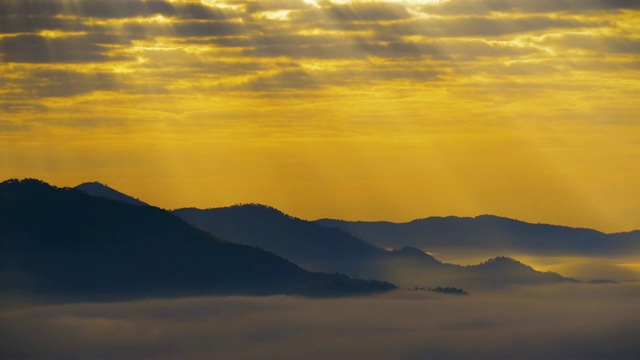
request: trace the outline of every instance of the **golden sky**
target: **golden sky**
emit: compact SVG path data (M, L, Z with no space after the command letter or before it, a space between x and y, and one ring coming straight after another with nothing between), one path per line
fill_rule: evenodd
M35 177L63 187L96 180L161 207L212 207L249 202L266 203L298 217L404 221L435 215L475 215L489 213L530 221L589 227L610 232L640 229L640 0L480 0L408 1L220 0L185 1L149 0L0 0L0 175L1 179Z

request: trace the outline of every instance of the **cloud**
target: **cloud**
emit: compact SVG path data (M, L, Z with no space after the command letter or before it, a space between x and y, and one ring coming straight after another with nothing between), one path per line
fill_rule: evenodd
M13 307L5 305L0 313L0 328L4 335L0 340L0 356L7 358L25 357L35 359L76 357L86 359L180 358L185 359L219 358L234 359L268 358L273 359L297 358L308 359L413 359L436 358L442 359L513 358L545 359L554 358L634 358L640 350L636 337L640 327L640 315L637 311L638 287L617 285L603 286L575 286L549 288L531 287L516 291L458 297L436 294L426 291L400 291L382 296L361 298L317 300L283 296L261 297L213 297L109 303L26 306Z
M540 50L532 47L514 46L508 43L490 43L479 40L458 40L454 39L444 40L406 41L399 38L386 40L381 40L366 38L358 38L344 39L338 36L331 37L325 36L316 37L294 36L281 36L276 38L268 37L258 37L250 39L221 39L215 41L225 46L242 48L242 53L248 56L267 57L311 58L318 59L365 59L370 56L388 59L418 58L428 57L442 59L446 58L471 59L481 57L519 56L535 53Z
M513 18L491 18L472 16L473 17L429 19L418 19L402 23L379 25L376 30L382 33L390 33L402 35L418 35L437 38L448 37L498 37L508 35L565 29L596 28L609 25L600 21L588 21L572 19L554 18L542 16L532 16Z
M102 19L120 19L142 17L148 17L158 15L187 19L200 19L217 20L227 18L226 12L219 8L196 2L172 2L161 0L27 0L23 1L5 0L0 0L0 17L15 16L39 16L54 17L60 15Z
M607 11L614 9L636 9L634 3L622 1L558 1L491 0L464 2L457 0L424 6L399 2L310 3L300 0L230 0L212 4L195 1L141 0L42 0L22 1L0 0L0 31L10 36L0 37L0 57L4 63L49 66L92 64L92 68L76 69L75 74L84 73L86 77L68 76L67 81L96 81L83 87L69 83L67 92L63 89L65 80L54 72L48 86L41 85L47 81L35 81L35 89L12 89L24 94L45 97L55 93L70 96L103 90L142 94L163 92L178 88L182 91L247 91L272 92L296 90L305 91L326 87L400 80L419 82L447 79L483 73L488 75L495 66L488 59L508 59L511 73L521 68L514 63L543 63L542 58L555 56L552 52L564 49L578 49L620 55L636 54L639 47L635 38L616 34L616 19L609 17L576 17L569 14L572 9ZM306 66L305 71L280 68L275 62L288 62ZM582 53L575 52L573 62L564 64L565 70L573 64L579 69ZM415 11L420 9L429 12L440 11L438 16L423 17ZM276 19L263 16L263 12L282 12ZM497 8L505 12L500 16L486 15ZM564 8L566 13L549 15L550 10ZM129 71L129 76L115 75L116 66L119 71ZM469 13L457 13L458 6ZM634 69L633 61L625 68ZM246 65L227 66L233 63Z
M387 21L407 19L411 16L406 7L400 4L379 2L368 2L364 3L356 3L341 5L332 5L327 7L323 7L323 11L326 16L338 22L370 22Z
M574 49L588 50L596 53L617 54L625 54L636 55L640 54L640 39L632 38L624 36L602 36L595 38L593 36L580 34L565 34L558 36L550 36L540 41L540 44L553 47L560 51L564 51Z
M565 0L561 1L553 0L540 0L536 1L524 0L449 0L439 3L426 5L421 9L428 13L454 15L492 13L490 12L517 13L538 13L569 12L574 13L578 12L597 11L634 10L640 9L640 3L633 0Z
M102 34L93 34L74 36L50 38L38 35L28 34L0 38L0 48L3 54L3 61L8 62L37 63L66 63L99 62L122 60L127 58L120 56L112 56L108 53L112 50L106 45L123 45L128 42L119 37Z
M239 5L243 7L247 13L252 14L258 12L267 11L290 10L298 10L309 9L313 6L301 0L272 0L250 1L231 1L230 3Z
M186 19L211 20L224 20L235 16L229 12L215 7L209 6L199 3L177 3L175 9L176 14L179 18Z
M189 21L187 22L179 22L173 25L173 29L175 32L175 36L182 37L213 37L239 35L244 33L247 31L247 27L241 23L228 21L208 21L204 22L198 21Z
M8 16L0 17L0 33L7 34L38 32L45 30L60 30L72 32L77 31L85 31L90 29L90 27L85 25L77 19L61 18L46 16L20 15L12 15Z

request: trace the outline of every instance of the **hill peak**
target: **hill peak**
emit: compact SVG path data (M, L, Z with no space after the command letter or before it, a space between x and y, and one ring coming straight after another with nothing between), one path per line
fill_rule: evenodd
M51 187L51 185L43 181L38 179L30 178L21 179L13 178L14 179L10 179L0 182L0 186L4 187L21 186L32 186Z
M77 189L86 193L93 196L106 198L112 200L121 201L130 204L142 206L146 206L147 204L135 198L118 191L106 185L96 181L93 182L86 182L76 186L76 190Z
M483 263L485 264L522 264L521 262L510 257L504 256L496 256L498 257L488 259L488 260Z
M235 216L241 215L244 216L256 216L262 218L269 219L284 218L296 220L302 220L283 212L274 207L267 205L256 203L243 203L241 204L237 204L225 207L206 209L204 211L219 212L223 212L236 215ZM178 209L179 212L182 209Z
M504 256L500 256L492 258L487 260L476 265L472 265L472 266L488 268L504 269L509 268L531 268L531 267L517 260L510 257Z

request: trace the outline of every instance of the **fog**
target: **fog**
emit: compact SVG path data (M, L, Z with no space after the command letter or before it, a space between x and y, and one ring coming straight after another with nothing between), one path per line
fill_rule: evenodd
M143 359L147 358L168 359L182 358L189 359L365 359L538 358L542 359L557 358L640 358L640 286L636 284L611 285L574 285L525 287L508 291L477 293L466 296L445 295L427 291L400 290L374 297L331 299L314 299L286 296L254 297L210 297L107 303L93 303L50 305L4 305L0 315L0 358L66 359Z

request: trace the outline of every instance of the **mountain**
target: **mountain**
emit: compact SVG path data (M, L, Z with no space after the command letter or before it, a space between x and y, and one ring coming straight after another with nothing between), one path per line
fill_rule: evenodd
M445 286L453 284L474 289L481 287L496 287L520 284L533 284L567 282L575 281L556 274L552 276L515 261L508 267L504 267L499 271L489 271L486 266L477 266L467 267L443 263L416 247L408 246L397 246L398 250L389 251L365 241L339 228L322 226L316 223L293 217L272 207L256 204L246 204L230 207L206 209L187 208L175 210L172 212L197 228L235 243L263 248L296 263L311 271L345 273L353 277L374 278L393 282L403 286L428 285L436 284ZM99 187L118 192L98 183ZM129 199L133 197L121 194ZM101 193L112 193L106 190Z
M0 295L5 296L23 296L41 298L86 299L112 299L199 295L204 294L278 294L345 295L375 293L396 288L391 284L374 281L354 280L341 275L309 272L290 262L263 249L230 243L194 228L170 212L150 206L140 206L89 195L77 189L54 187L38 180L11 180L0 183Z
M176 209L172 212L197 228L236 243L260 247L264 248L303 266L318 271L351 271L362 262L385 255L385 251L341 230L324 228L313 223L287 215L272 207L254 204L202 210L193 208Z
M389 251L373 245L340 229L321 226L316 223L289 216L271 207L254 204L202 210L193 208L179 209L172 212L196 227L236 243L262 247L312 270L330 272L336 271L345 273L351 276L373 278L390 281L402 286L449 285L462 286L466 288L497 287L518 284L569 282L573 280L536 271L518 262L518 266L504 267L499 271L491 271L487 266L467 267L443 263L418 248L405 246L397 250Z
M379 278L395 281L399 285L411 287L438 286L444 287L453 286L476 290L501 288L518 285L540 285L547 284L580 283L581 281L552 272L541 272L512 258L503 256L492 258L480 264L465 266L443 263L427 254L428 258L416 258L411 262L404 258L400 260L391 258L379 264L386 270L387 275ZM418 250L406 247L402 251L407 249Z
M93 196L102 197L113 200L120 201L124 202L129 204L142 206L147 204L137 199L120 192L107 186L107 185L97 182L87 182L74 187L88 194Z
M570 278L566 278L554 272L539 272L531 267L511 258L503 256L499 256L488 260L480 264L463 267L463 270L474 274L474 281L480 283L490 285L494 285L494 279L498 276L503 277L503 281L515 284L540 284L561 283L566 282L577 283L581 281Z
M378 222L355 222L327 219L318 220L314 223L331 228L339 228L378 246L387 247L411 246L433 250L462 248L494 252L512 252L545 255L620 255L632 252L640 253L640 232L613 234L605 234L595 230L543 224L533 224L511 219L488 215L473 217L434 217L416 220L406 223Z

